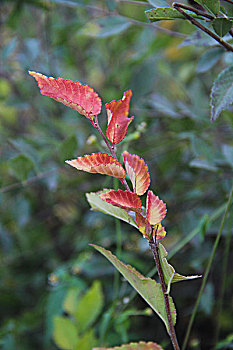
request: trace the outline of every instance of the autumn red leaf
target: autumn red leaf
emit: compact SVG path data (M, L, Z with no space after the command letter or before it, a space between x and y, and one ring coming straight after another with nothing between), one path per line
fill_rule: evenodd
M123 154L124 161L126 170L132 183L134 192L138 194L139 195L143 195L146 191L148 188L150 184L150 177L149 173L148 168L143 159L136 155L132 155L126 151L124 151Z
M77 159L69 160L66 161L66 163L76 168L76 169L85 171L91 173L97 173L105 175L109 175L115 177L119 179L123 179L126 177L126 173L122 165L116 159L109 155L105 153L94 153L90 155L86 155L82 157L78 157Z
M141 212L142 210L141 205L141 201L137 194L128 191L124 191L120 189L118 190L112 190L108 192L100 194L99 197L103 200L115 206L125 209L129 211Z
M107 110L108 120L108 125L106 133L107 137L113 145L120 143L124 138L126 136L127 130L128 125L133 121L134 117L132 117L128 118L129 110L129 105L132 94L132 90L127 90L129 91L124 92L124 95L122 99L118 101L113 100L109 103L105 104Z
M136 221L139 231L143 234L144 238L149 238L150 234L151 236L152 228L148 221L142 214L136 213Z
M52 77L48 77L40 73L29 71L29 74L35 78L37 82L41 92L41 94L52 98L59 102L63 103L64 105L68 106L77 111L81 114L85 116L92 121L93 121L94 116L100 114L101 110L102 103L100 98L96 92L92 88L87 85L83 85L78 81L74 82L70 80L65 80L61 78L56 79Z
M167 211L166 208L166 204L161 200L160 200L158 196L154 196L156 195L151 191L148 191L147 197L146 212L147 219L151 225L156 225L160 223L163 219L165 216Z
M161 223L157 225L156 226L156 227L153 233L155 235L156 239L156 241L163 239L166 235L166 233L165 229L161 224Z

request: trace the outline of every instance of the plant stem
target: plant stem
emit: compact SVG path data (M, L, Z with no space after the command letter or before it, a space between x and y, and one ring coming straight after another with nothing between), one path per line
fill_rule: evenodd
M181 4L175 2L171 5L177 10L184 16L194 25L210 36L226 49L228 51L232 51L233 53L233 48L229 43L225 41L200 23L190 15L180 8L180 4L182 6Z
M104 134L98 122L98 118L99 117L95 116L95 120L94 124L96 129L97 129L107 146L112 156L117 160L118 160L114 149L114 145L111 146ZM125 187L127 191L131 192L131 191L125 179L122 179L121 181L124 186Z
M182 346L182 350L185 350L187 345L191 330L197 311L201 298L204 289L206 284L207 280L213 261L218 245L221 235L227 216L229 210L231 205L233 194L233 185L232 187L227 204L227 206L223 217L221 223L217 237L216 237L212 252L207 265L204 276L198 296L197 300L195 304L194 309L189 322L186 334L183 345Z
M152 251L153 255L156 265L162 289L165 305L169 328L169 333L173 347L175 350L179 350L180 349L178 343L175 330L173 323L171 311L169 301L169 297L167 293L167 290L161 265L160 259L159 257L158 244L156 241L150 240L149 243L150 248Z
M228 261L230 249L231 235L231 227L229 227L225 241L225 247L223 257L222 275L222 279L221 286L219 300L217 312L217 325L215 333L215 347L218 342L220 330L220 318L222 310L224 296L226 288L227 273Z
M208 19L213 20L214 18L215 17L209 14L199 10L187 5L183 4L173 3L173 8L175 4L177 7L179 4L179 8L182 8L193 12L200 16L204 17Z

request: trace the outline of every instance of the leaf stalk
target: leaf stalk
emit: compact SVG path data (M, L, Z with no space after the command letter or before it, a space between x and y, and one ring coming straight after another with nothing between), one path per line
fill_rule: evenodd
M210 36L215 40L228 51L229 51L233 52L233 48L229 43L225 41L220 37L211 31L200 23L190 15L183 10L182 8L184 8L184 5L179 3L174 2L172 5L174 9L175 8L177 10L184 16L194 25Z
M151 238L149 241L149 245L153 255L156 265L162 289L165 305L169 328L169 334L174 350L180 350L180 349L176 335L175 329L173 323L171 311L169 301L169 297L167 291L161 264L159 256L158 244L156 240L154 242Z

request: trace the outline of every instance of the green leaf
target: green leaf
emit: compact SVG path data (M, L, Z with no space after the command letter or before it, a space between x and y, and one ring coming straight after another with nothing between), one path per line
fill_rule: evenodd
M74 315L78 328L79 333L81 333L85 331L88 327L92 325L99 315L102 309L104 296L102 290L101 285L99 281L95 281L92 286L87 292L81 299L78 304Z
M123 17L119 16L108 16L106 17L97 19L96 21L92 21L86 24L78 33L79 34L87 35L93 37L104 38L119 34L129 28L130 24L131 25L129 21Z
M75 350L78 340L77 330L73 322L69 319L65 317L59 316L58 316L54 318L54 325L53 338L57 346L62 349L67 350Z
M11 172L15 177L21 181L23 181L27 180L30 173L34 168L34 165L31 159L24 155L18 155L17 157L10 159L10 161L8 163Z
M217 15L219 13L220 9L220 0L194 0L202 6L208 11L214 15Z
M95 347L97 343L97 340L94 333L93 329L91 329L87 331L83 336L79 338L78 342L75 348L75 350L88 350L93 349L94 345Z
M222 110L227 109L233 102L233 66L230 66L221 72L215 81L212 88L211 93L211 120L213 121L217 119Z
M159 7L157 8L145 11L145 13L148 19L152 22L163 20L169 20L182 19L186 19L179 11L173 8L167 7Z
M230 30L232 26L232 21L227 18L225 18L221 17L223 18L218 18L214 19L213 23L212 24L213 28L216 33L217 34L221 37L225 36Z
M65 311L69 314L73 316L77 307L78 303L78 297L81 291L81 288L75 287L71 287L68 291L64 300L63 307Z
M224 53L222 49L220 48L212 48L207 51L201 56L197 65L196 71L199 73L203 73L211 69L218 61L223 54Z
M175 272L175 270L173 266L169 264L166 258L168 254L164 246L160 243L159 244L159 252L161 263L165 281L167 286L167 292L169 295L171 284L172 283L179 282L179 281L195 279L200 277L202 276L197 275L189 276L185 276L178 274L180 273Z
M198 168L206 170L215 172L219 170L218 169L216 166L206 159L202 158L195 158L197 159L193 159L189 164L190 167Z
M154 280L150 278L144 276L131 266L127 265L122 262L115 256L111 252L107 250L102 247L92 244L91 245L108 259L124 277L132 286L142 297L165 323L167 330L169 333L167 317L165 307L161 285ZM173 322L174 325L176 321L176 310L173 301L171 297L169 297L170 306L172 314Z
M156 343L152 342L145 342L141 341L137 343L122 344L124 345L109 348L103 347L99 347L92 350L163 350L161 346Z
M106 191L101 191L96 193L90 192L92 193L86 193L86 196L89 203L93 211L94 210L99 211L117 218L124 221L133 226L137 228L137 226L136 222L125 210L112 205L102 200L99 196L102 193L110 190L104 190Z
M230 166L231 165L233 168L233 146L225 144L222 147L222 152L224 155L224 156Z

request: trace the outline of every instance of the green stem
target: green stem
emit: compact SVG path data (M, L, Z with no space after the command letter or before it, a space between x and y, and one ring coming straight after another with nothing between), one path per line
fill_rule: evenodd
M224 296L226 288L227 271L229 254L230 250L231 235L231 227L229 227L226 238L225 242L225 246L223 258L222 275L222 280L220 292L218 307L217 312L217 325L215 335L215 344L219 343L218 342L220 330L220 318L222 310Z
M194 309L189 322L186 334L182 348L182 350L185 350L188 342L191 330L197 311L201 298L204 289L206 285L207 280L215 255L218 245L222 232L227 216L229 210L231 205L233 194L233 185L232 187L227 204L227 206L223 217L221 223L219 231L215 240L215 241L211 255L209 259L201 286L196 303L195 304Z
M172 318L172 315L170 307L169 299L169 295L168 295L166 286L163 273L161 264L159 256L158 245L159 244L155 241L151 240L149 242L150 249L151 248L156 265L162 289L164 300L167 317L169 329L169 334L174 350L180 350L179 344L178 343L174 326Z
M177 11L178 11L185 17L194 25L210 36L226 49L228 51L232 51L233 53L233 47L227 42L204 26L187 13L181 8L179 3L174 2L172 5Z

